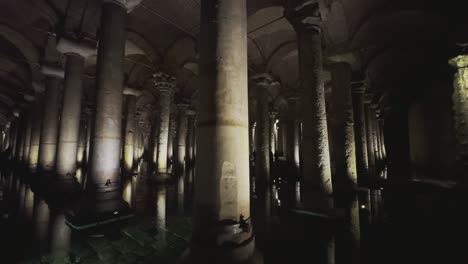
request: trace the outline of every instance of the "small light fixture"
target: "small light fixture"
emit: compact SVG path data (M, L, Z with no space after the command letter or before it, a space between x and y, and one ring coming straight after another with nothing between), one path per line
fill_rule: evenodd
M365 209L367 207L365 205L361 205L361 209Z

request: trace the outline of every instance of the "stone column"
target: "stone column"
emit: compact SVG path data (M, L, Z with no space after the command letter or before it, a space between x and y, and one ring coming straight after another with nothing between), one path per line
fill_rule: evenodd
M379 135L381 143L381 151L382 159L385 160L386 160L386 149L385 145L384 128L384 120L385 120L383 111L381 109L377 122L378 122L379 130Z
M42 122L42 118L43 98L41 94L35 101L32 109L31 134L29 153L28 160L28 166L31 171L36 171L38 163L39 151L41 131Z
M164 181L168 179L167 168L167 157L169 132L170 112L170 108L172 100L174 89L174 84L175 78L161 72L157 72L159 73L154 74L155 82L155 86L158 90L159 98L159 105L160 109L159 116L159 128L157 140L157 145L158 147L157 152L156 181Z
M285 122L283 117L282 116L279 120L278 135L278 152L281 153L281 156L284 157L286 156L286 144L287 142L285 132Z
M187 109L186 113L188 117L187 133L186 164L185 190L186 195L190 200L192 196L193 182L195 165L195 136L196 116L196 112L191 109Z
M109 216L120 216L128 210L128 205L124 202L121 196L120 152L121 146L122 120L123 90L124 74L123 70L124 62L126 17L127 9L123 1L107 0L103 2L101 13L101 24L98 49L95 104L93 132L91 136L90 165L87 182L86 197L75 220L77 225L88 223L100 215Z
M358 179L361 183L363 181L365 182L367 181L369 165L367 143L366 123L364 102L364 98L365 86L357 86L352 88L352 97L354 112L354 125L356 148L356 158L358 175Z
M82 114L80 119L79 132L78 140L77 153L76 162L77 160L77 164L80 168L84 163L86 154L86 147L87 141L86 143L87 137L87 120L86 114Z
M173 116L175 115L170 115L169 129L168 148L167 157L168 155L168 173L173 173L175 164L175 160L174 153L175 143L174 143L176 135L176 130L177 126L176 117Z
M289 103L288 108L288 114L287 139L287 158L292 168L292 172L295 177L299 177L300 163L300 152L299 148L300 138L300 128L298 118L298 103L299 97L294 96L287 99Z
M380 124L379 121L381 113L379 108L378 105L375 105L375 118L374 122L375 128L375 136L377 144L376 149L378 158L380 163L383 161L383 149L382 151L383 142L381 136Z
M96 49L84 45L80 45L68 39L62 38L57 44L57 50L66 55L65 75L63 97L60 124L60 131L58 140L56 170L58 183L67 185L67 188L63 186L59 187L60 190L66 192L71 183L73 183L76 170L77 160L78 144L80 129L80 121L82 104L83 84L83 78L85 63L85 57L90 56Z
M126 87L122 93L126 96L125 119L125 132L124 137L122 177L124 182L123 186L124 186L123 196L124 200L132 206L132 202L134 199L135 194L133 191L136 184L136 175L133 175L134 159L135 137L135 120L136 104L137 98L140 94L140 92L132 88Z
M331 174L328 135L325 102L325 96L324 85L322 79L322 40L320 24L320 16L318 8L318 3L309 2L300 6L292 6L286 9L286 16L294 27L297 33L299 58L299 75L301 79L302 86L302 112L308 114L304 116L303 125L303 147L304 165L303 163L304 198L305 206L309 208L322 211L331 209L333 206Z
M200 88L196 145L201 147L197 150L194 201L193 233L190 256L191 263L209 262L214 263L245 263L254 257L255 246L250 217L249 158L249 144L247 58L247 12L245 0L201 1L200 74L201 84Z
M22 142L23 146L22 151L23 149L22 160L25 165L26 164L28 163L29 157L30 144L33 116L33 109L32 104L27 111L26 115L25 116L25 133L23 134L23 138Z
M179 211L181 214L184 210L184 199L185 175L186 145L188 122L186 112L189 105L185 104L178 104L178 118L177 127L176 150L174 162L174 168L176 176L177 182L177 202Z
M331 160L335 168L334 186L335 198L335 203L338 207L345 208L347 203L350 198L355 197L355 190L357 186L356 151L355 145L354 122L351 89L351 69L350 65L344 62L332 64L332 84L333 82L332 95L333 101L331 105L330 117L331 137L333 144L333 155Z
M332 152L331 161L335 169L335 173L333 179L333 186L335 202L335 207L341 208L345 210L345 220L347 224L337 236L337 242L346 244L346 249L342 248L336 248L341 251L336 254L337 257L343 257L350 263L359 263L357 255L359 251L360 241L359 208L359 202L357 188L357 179L356 156L354 126L353 105L351 91L351 66L345 62L339 62L332 65L331 69L333 86L331 95L332 100L329 114L330 118L331 137L333 150Z
M377 170L381 160L379 149L378 127L376 122L377 118L377 112L376 114L377 105L371 102L369 111L370 115L369 121L372 128L372 133L371 135L373 139L372 141L374 144L373 148L375 159L375 164Z
M373 136L374 132L374 128L373 123L371 107L370 105L371 101L369 95L366 95L365 102L365 106L366 128L367 150L369 169L369 179L375 177L376 173L376 159L374 147L375 145L375 141Z
M271 191L272 187L270 173L270 139L271 133L270 124L269 105L270 95L268 89L271 87L272 81L271 77L266 74L260 74L253 77L252 78L255 85L256 98L257 102L255 111L257 123L256 130L256 160L255 164L256 176L256 191L259 203L257 207L261 223L259 227L263 233L267 234L269 227L269 220L271 217Z
M269 112L270 116L269 124L270 138L270 152L273 156L274 159L276 156L277 151L276 136L276 122L277 112L273 111L271 111Z
M27 112L25 111L20 114L20 115L18 126L17 142L16 157L18 161L22 161L23 159L24 145L27 121Z
M42 68L42 73L47 76L47 84L44 99L44 105L42 113L42 117L43 119L40 139L39 160L38 167L39 165L39 170L46 172L50 172L54 169L56 160L57 141L58 131L58 118L60 89L64 75L63 70L44 66Z

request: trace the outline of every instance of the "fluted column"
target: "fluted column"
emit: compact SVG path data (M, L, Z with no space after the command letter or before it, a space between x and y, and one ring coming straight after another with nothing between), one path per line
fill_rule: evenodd
M80 121L82 104L83 84L83 78L85 63L85 57L90 56L95 49L84 45L80 45L68 39L62 38L57 45L57 50L66 55L65 76L63 97L60 124L60 132L58 140L56 169L58 182L68 185L74 182L74 178L76 170L77 160L78 144L80 129ZM63 187L59 187L63 191L67 190Z
M364 98L365 86L357 86L352 88L352 93L353 97L352 97L354 112L354 126L356 146L356 158L358 174L358 180L362 180L367 181L369 165L367 143L366 121L365 114Z
M157 154L156 179L158 181L164 181L168 178L167 169L167 158L168 144L169 132L170 112L170 108L173 94L174 90L174 83L175 79L173 77L163 73L159 72L154 75L155 81L155 87L157 88L159 96L159 128L157 140Z
M58 123L59 99L61 84L64 76L63 74L63 70L59 69L51 71L47 70L50 67L42 66L42 73L48 75L44 99L44 105L42 113L43 119L40 139L39 160L38 166L41 171L50 172L54 169L56 160L57 141L58 131Z
M193 263L207 262L214 263L244 263L253 257L255 244L250 221L249 154L247 55L247 9L245 0L206 0L201 2L200 65L200 77L201 81L199 99L197 134L196 145L200 147L197 151L194 199L193 233L190 258Z
M329 210L333 205L331 175L328 135L325 101L325 96L324 85L322 79L322 41L318 3L308 2L300 6L292 6L286 9L286 15L296 31L298 40L299 74L302 86L302 112L306 113L303 122L303 152L304 162L303 166L304 194L304 201L306 207L318 210Z
M184 104L178 104L178 118L177 127L176 148L174 168L176 176L177 182L177 201L179 212L183 212L184 207L185 183L185 171L186 163L185 165L186 155L186 146L188 119L186 113L188 105Z

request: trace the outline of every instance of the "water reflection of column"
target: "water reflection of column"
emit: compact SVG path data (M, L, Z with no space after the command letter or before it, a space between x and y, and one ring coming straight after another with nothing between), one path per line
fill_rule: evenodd
M37 244L37 248L41 254L41 255L47 251L47 240L49 223L50 215L49 208L47 204L44 200L37 196L35 196L34 221L34 225L35 241Z
M161 247L165 247L166 243L166 185L162 184L156 188L156 227L158 231L158 236L159 236L158 240L159 244Z
M55 256L56 259L61 256L65 256L70 248L70 244L72 232L71 228L65 223L65 216L64 212L58 211L51 211L50 214L51 229L50 230L50 250L51 254Z

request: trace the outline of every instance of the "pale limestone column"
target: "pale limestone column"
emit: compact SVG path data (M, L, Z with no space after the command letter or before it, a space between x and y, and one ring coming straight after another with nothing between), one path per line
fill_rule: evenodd
M93 134L91 135L90 162L86 191L86 200L82 203L75 220L77 224L84 224L94 220L98 215L119 216L128 210L128 205L122 200L121 186L120 157L122 126L124 72L125 34L127 9L124 1L107 0L102 3L101 14L101 22L97 62L97 70L95 96Z
M298 103L299 97L293 96L288 98L288 121L286 134L287 136L286 144L287 142L287 158L288 162L293 170L292 171L295 177L299 176L300 165L299 146L300 140L300 136L298 116Z
M58 183L68 185L74 182L74 178L76 170L77 162L78 145L80 129L80 121L82 104L83 88L83 78L85 63L85 57L91 56L95 52L95 48L80 44L71 40L62 37L57 44L57 50L66 55L65 75L63 97L60 124L60 131L58 140L56 170ZM64 191L67 189L63 187L58 187ZM87 162L89 156L86 154Z
M22 147L23 152L22 156L22 160L25 165L28 163L29 157L30 143L32 126L33 114L33 109L32 104L27 111L25 117L25 133L23 134L23 138L22 142L23 148Z
M256 129L256 157L255 168L256 182L255 187L259 203L258 202L257 211L260 217L260 224L258 228L266 235L269 229L269 220L271 217L271 191L272 187L270 173L270 139L271 133L270 122L269 105L270 97L269 90L273 81L268 74L260 74L252 77L252 81L255 86L256 100L257 102L255 111L257 124Z
M35 101L32 109L31 134L29 153L28 160L28 166L31 171L36 171L38 164L39 151L41 131L42 121L42 115L43 101L44 99L42 95L37 97L36 101Z
M189 106L190 105L184 104L178 104L178 117L177 128L176 149L174 167L175 172L177 181L177 202L179 213L183 213L184 209L185 191L185 170L186 166L185 162L186 158L186 144L188 124L188 120L186 112Z
M318 3L309 2L303 5L295 6L285 10L287 17L297 32L299 59L299 74L302 86L302 93L300 96L302 100L302 112L306 113L303 122L303 147L304 165L303 163L304 198L305 206L312 209L324 211L333 208L331 173L325 100L325 93L322 78L323 65L322 64L322 41Z
M59 97L64 73L62 69L57 69L45 66L43 66L41 70L44 75L48 76L47 79L46 88L44 98L44 104L42 112L42 126L40 139L40 143L38 169L45 172L50 172L55 168L57 145L59 112Z
M174 91L174 84L175 78L161 72L157 72L153 77L155 78L154 83L159 95L159 105L160 109L159 116L159 128L157 140L157 160L156 173L155 178L157 182L161 182L168 179L167 168L167 156L168 144L169 132L170 112L170 108Z
M80 119L79 130L78 142L77 149L77 156L76 158L77 166L80 167L84 164L86 153L87 128L86 115L82 114Z
M208 0L201 3L200 63L200 84L196 146L200 146L196 154L196 167L194 201L193 234L189 258L192 263L208 262L213 263L244 263L254 257L255 245L250 218L249 161L249 144L247 50L247 9L245 0L228 0L224 1Z
M135 135L135 126L136 102L137 98L141 93L135 89L130 88L126 87L123 92L126 97L125 122L126 120L125 127L124 143L123 158L123 172L126 177L129 177L133 173L134 161Z
M366 122L365 113L364 98L365 86L357 86L352 88L352 93L353 97L352 97L354 112L354 126L356 146L356 152L357 156L356 158L358 174L358 179L361 180L367 181L369 166L367 142Z

